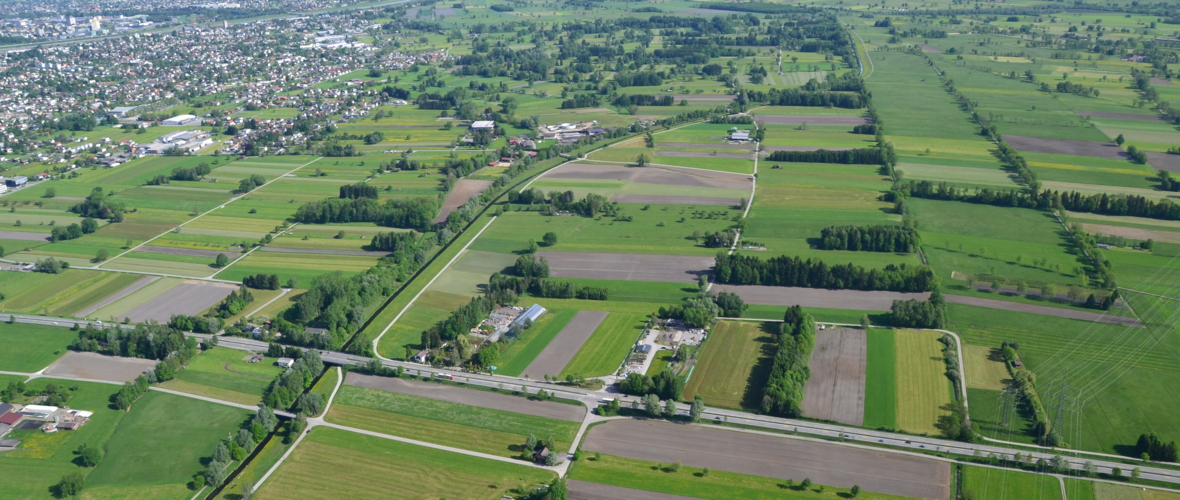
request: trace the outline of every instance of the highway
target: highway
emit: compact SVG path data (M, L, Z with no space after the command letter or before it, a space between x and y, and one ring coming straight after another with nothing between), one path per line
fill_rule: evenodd
M1105 460L1097 456L1069 457L1073 450L1059 450L1055 453L1028 450L981 443L966 443L933 437L916 436L845 426L836 424L775 417L719 408L706 407L702 419L781 432L785 431L843 441L830 441L835 445L862 446L867 445L886 445L898 449L968 456L995 454L1009 459L1017 453L1047 462L1060 455L1065 459L1071 469L1084 470L1086 462L1092 462L1099 472L1110 473L1114 467L1121 468L1124 475L1129 475L1134 465ZM640 399L602 390L596 391L526 379L437 368L415 363L392 360L379 360L387 368L401 367L411 374L428 377L442 376L457 382L492 388L533 393L544 390L560 397L581 402L589 407L595 407L605 398L618 398L621 404L628 405ZM359 366L368 364L373 358L339 352L319 350L325 364ZM1180 484L1180 471L1154 467L1147 463L1139 466L1143 479ZM265 352L268 348L268 342L237 337L221 336L218 341L221 346L256 352ZM16 322L70 327L75 323L83 325L88 323L41 316L13 315ZM680 404L680 414L688 415L689 405ZM208 334L187 334L205 340ZM131 329L133 325L119 325Z

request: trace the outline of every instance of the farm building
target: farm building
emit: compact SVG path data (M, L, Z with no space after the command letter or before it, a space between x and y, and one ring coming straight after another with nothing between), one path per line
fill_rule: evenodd
M534 304L527 309L522 313L513 321L512 326L522 326L534 322L548 310L538 304Z
M24 416L22 414L14 412L6 412L0 416L0 424L12 426L19 422Z
M480 121L476 121L471 124L470 128L474 130L493 130L496 122L489 120L482 120Z
M729 140L736 142L748 142L750 139L749 131L741 130L743 131L735 131L730 133Z
M17 176L5 180L5 185L9 187L18 187L28 183L28 179L26 176Z

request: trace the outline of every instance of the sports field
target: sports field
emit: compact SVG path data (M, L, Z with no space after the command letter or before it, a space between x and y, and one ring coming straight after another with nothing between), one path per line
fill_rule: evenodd
M941 354L943 345L937 340L941 334L936 332L911 330L896 330L895 335L896 351L897 411L897 429L912 433L936 435L939 431L935 425L940 417L949 413L941 408L950 403L952 394L951 382L945 375L946 367Z
M714 328L704 344L703 350L694 366L684 392L685 398L690 400L698 396L702 397L707 405L735 409L760 409L762 390L768 376L776 347L774 341L779 323L763 323L747 321L721 321Z
M551 481L555 476L550 472L521 465L506 464L328 428L314 429L254 497L260 499L313 498L370 497L375 490L392 497L425 499L452 498L498 500L507 490L521 486L532 488Z

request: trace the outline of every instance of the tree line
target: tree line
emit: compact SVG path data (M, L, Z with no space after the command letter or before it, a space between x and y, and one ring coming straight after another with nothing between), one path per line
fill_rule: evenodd
M378 198L378 191L376 187L366 183L362 182L354 184L340 186L338 199L348 199L369 198L374 199Z
M438 209L436 199L425 197L386 200L383 204L372 198L345 199L333 198L306 203L298 208L294 217L296 222L325 224L332 223L371 222L388 227L414 229L423 232L429 231L433 225L434 216Z
M775 151L766 157L768 161L797 162L851 164L880 164L883 160L883 151L878 148L857 148L846 150L831 150L821 149L813 151L787 151L783 150Z
M243 278L243 285L250 288L265 290L277 290L280 288L279 279L277 274L269 274L259 273L252 276L247 276Z
M814 288L869 290L884 290L904 292L919 292L931 290L937 281L930 267L925 266L889 265L882 269L868 269L853 264L829 265L822 261L797 257L781 256L764 260L757 257L739 254L729 255L722 252L716 256L714 272L717 282L727 284L805 287Z
M903 225L874 225L865 227L853 226L830 226L821 230L820 249L833 250L886 252L909 253L914 252L919 244L919 237L917 233L912 227Z
M618 383L618 388L622 393L635 396L642 396L650 394L656 395L659 399L677 401L682 398L685 383L683 378L677 376L670 370L666 369L653 377L638 373L631 373L623 380Z
M893 326L911 328L945 329L946 323L946 313L945 300L940 291L936 288L932 291L928 300L924 301L915 299L903 300L894 300L890 310L890 321Z
M864 108L867 104L869 99L866 95L859 93L825 91L810 91L795 89L779 89L775 88L768 91L754 90L743 91L750 101L762 103L769 105L782 106L835 107L849 109L857 109Z
M938 200L957 201L1006 207L1065 210L1106 215L1131 216L1167 220L1180 220L1180 205L1168 199L1154 200L1138 195L1097 193L1088 195L1074 191L1069 192L1026 190L1000 190L989 188L977 188L973 190L955 187L945 182L935 184L929 181L911 181L907 184L897 183L894 187L894 192L907 196Z
M777 346L769 377L763 390L762 411L768 414L791 418L800 417L804 387L810 375L808 364L811 352L814 347L816 326L813 318L803 312L801 306L795 305L787 309L777 340Z

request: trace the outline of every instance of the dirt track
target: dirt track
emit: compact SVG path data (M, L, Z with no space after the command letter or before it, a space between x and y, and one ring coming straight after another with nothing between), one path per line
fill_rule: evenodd
M108 356L95 353L70 351L45 370L44 375L51 376L81 378L103 380L117 382L125 382L133 380L145 372L153 368L157 364L154 360Z
M1121 160L1130 158L1119 146L1112 142L1104 142L1064 139L1056 139L1011 135L1004 135L1004 140L1012 147L1020 151L1026 152L1084 156Z
M1141 323L1135 318L1112 316L1096 312L1082 311L1071 309L1036 305L1000 300L949 294L945 294L946 302L951 303L983 307L1011 311L1045 315L1087 321L1137 327L1142 327Z
M49 235L45 233L26 232L16 231L0 231L0 239L30 241L48 241Z
M533 380L543 380L545 375L557 376L607 316L607 312L587 311L579 311L571 320L530 364L522 374Z
M1154 152L1147 152L1149 164L1158 170L1164 170L1173 173L1180 173L1180 155Z
M597 483L574 480L567 480L568 496L571 500L694 500L694 498L622 487Z
M616 194L611 197L611 201L621 203L668 204L687 205L739 206L740 200L736 198L701 197L691 196L650 195L634 194Z
M223 251L215 251L181 248L158 246L142 245L135 248L135 251L140 252L174 255L201 257L215 258L220 254L227 254L227 256L233 252Z
M621 165L578 163L570 163L551 170L544 175L546 179L576 179L617 180L664 185L679 186L709 187L727 189L737 189L746 190L750 188L751 181L749 174L743 174L668 166L633 167Z
M752 159L752 153L732 153L720 152L716 153L708 152L669 151L657 151L654 156L657 157L676 157L699 158L711 158L734 159Z
M804 307L848 309L870 311L880 311L889 310L894 300L902 300L915 299L924 300L928 297L928 293L911 293L880 291L835 290L804 288L749 285L724 285L718 284L711 287L713 292L726 291L737 293L747 303L753 304L781 306L800 305Z
M435 383L365 375L349 372L344 383L354 386L456 403L482 407L523 414L569 421L580 422L585 414L585 408L561 403L542 401L535 401L520 397L486 391L470 389Z
M1111 113L1107 112L1080 111L1076 111L1076 115L1083 116L1102 118L1154 121L1165 121L1161 116L1154 114Z
M448 194L440 211L435 220L436 223L440 223L445 222L450 213L467 203L471 198L481 193L491 185L492 181L461 179L456 182L452 189Z
M709 274L714 264L714 257L593 253L539 252L549 263L551 277L561 278L582 278L612 280L674 282L686 283L696 283L701 275Z
M167 323L173 314L196 315L223 299L238 288L232 285L189 280L169 289L127 312L124 317L130 318L131 322L138 323L151 319L162 323Z
M798 481L808 478L817 483L847 488L856 485L868 491L922 498L939 499L949 498L950 465L928 459L819 443L704 427L643 420L616 420L589 429L583 445L583 450L665 463L681 461L684 465Z
M74 313L74 316L84 318L98 310L118 300L123 298L140 289L158 280L158 276L145 276L133 283L99 301L83 310Z
M851 126L872 123L867 117L859 116L850 116L806 115L756 115L755 120L761 125L800 125L805 123L809 125L818 125Z
M842 328L817 332L815 347L811 355L809 365L811 374L805 386L802 410L806 417L837 422L849 425L859 426L863 424L864 411L867 340L865 331L858 329Z

